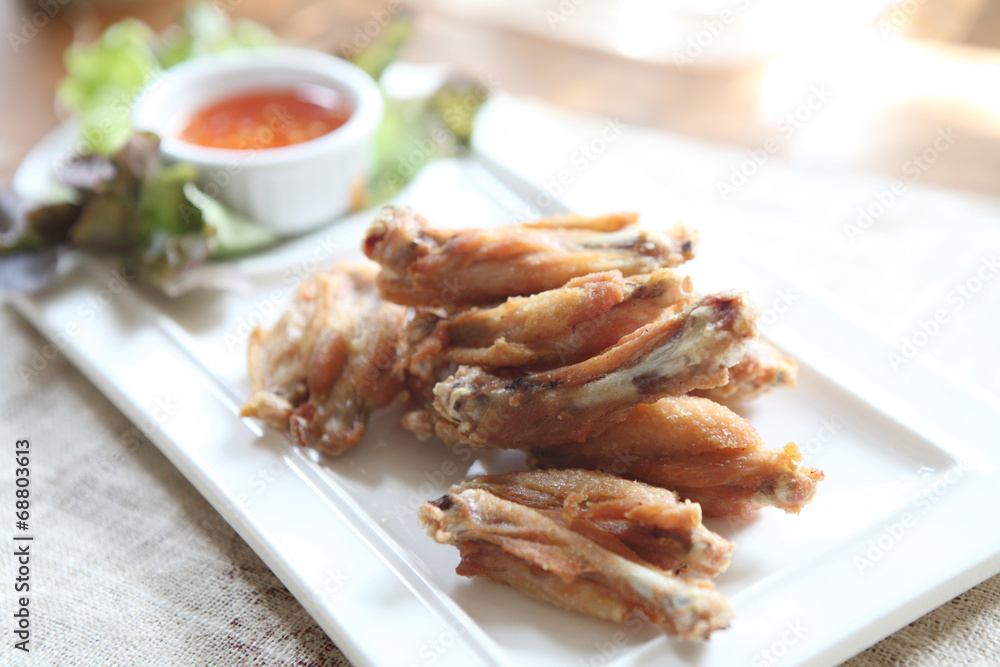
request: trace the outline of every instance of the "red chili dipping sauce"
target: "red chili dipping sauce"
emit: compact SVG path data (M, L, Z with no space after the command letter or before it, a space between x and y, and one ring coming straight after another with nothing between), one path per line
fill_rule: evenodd
M330 88L309 85L289 90L265 90L241 94L213 104L196 113L178 137L185 141L207 147L234 149L257 149L281 147L299 143L327 134L344 124L350 117L351 111L340 93Z

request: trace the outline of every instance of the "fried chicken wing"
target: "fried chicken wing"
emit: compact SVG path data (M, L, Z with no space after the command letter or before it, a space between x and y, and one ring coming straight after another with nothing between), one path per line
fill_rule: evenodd
M403 305L450 307L493 304L511 296L524 296L560 287L574 278L597 272L617 270L624 275L647 273L662 267L674 267L693 256L697 239L694 230L679 224L666 232L639 229L625 224L618 229L604 216L589 225L584 218L567 218L564 226L539 224L510 226L494 229L447 230L433 227L423 218L407 207L389 206L384 208L368 230L363 246L366 255L382 266L377 282L384 298Z
M626 419L584 442L552 447L535 447L530 450L531 463L543 468L581 468L606 471L670 489L700 504L705 515L712 517L743 514L763 506L773 506L795 514L813 499L818 482L825 477L821 471L800 464L801 455L793 443L780 450L768 450L752 425L733 411L706 398L684 396L665 398L652 404L638 406Z
M712 631L727 627L732 617L731 607L708 580L667 574L614 553L535 509L498 497L485 488L456 489L434 502L424 502L419 511L419 522L437 542L458 546L462 560L456 571L463 576L483 576L566 609L620 622L637 610L672 635L687 639L706 639Z
M292 303L275 326L268 333L257 327L251 335L248 355L252 394L241 410L241 415L258 417L281 429L288 428L298 444L313 446L329 454L339 454L354 446L363 436L368 415L372 409L389 404L402 387L402 374L395 369L399 332L403 323L406 308L382 300L375 285L377 266L370 264L341 264L332 272L318 274L301 285Z
M655 567L666 572L690 570L711 576L719 574L728 567L733 544L704 527L700 507L691 501L680 502L675 493L664 489L624 479L616 475L586 470L537 470L490 476L481 476L454 486L449 491L455 495L467 489L485 490L498 497L533 509L615 553L630 560Z
M317 337L321 331L323 318L316 315L323 305L336 299L332 295L345 279L335 275L328 277L316 276L304 282L299 288L292 302L272 329L266 332L258 325L249 337L248 356L248 374L253 392L242 408L241 415L256 417L280 429L286 429L291 412L309 395L306 379L308 360Z
M724 385L715 388L695 390L692 394L720 401L745 401L750 400L774 388L794 388L797 380L797 364L794 359L783 354L765 341L758 340L748 343L744 358L730 369L729 381Z
M410 346L407 364L414 366L434 357L440 362L487 367L530 367L537 369L580 362L610 347L623 337L659 318L669 309L679 309L693 300L690 278L674 270L663 268L647 274L625 278L617 271L597 273L571 280L561 287L525 297L512 297L492 308L470 308L430 322L417 320L413 326L427 328L427 332Z
M755 336L756 310L744 293L727 292L703 298L677 314L665 316L621 339L612 349L582 362L548 371L512 376L493 374L478 367L460 366L455 373L433 386L434 400L426 414L435 434L447 443L480 447L514 448L582 441L620 421L640 403L653 402L666 395L680 395L697 388L715 387L728 381L727 369L743 356L746 342Z

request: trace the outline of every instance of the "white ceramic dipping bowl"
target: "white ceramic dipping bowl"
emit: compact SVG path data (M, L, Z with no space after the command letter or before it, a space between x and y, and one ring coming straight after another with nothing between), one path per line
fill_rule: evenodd
M154 132L161 137L160 151L169 160L188 163L200 169L199 185L209 194L222 200L229 206L284 235L297 234L329 222L350 209L360 186L365 183L372 165L375 132L383 113L382 95L375 82L367 73L347 61L316 51L281 47L230 51L197 57L166 71L141 94L133 107L132 120L136 129ZM225 149L200 146L178 138L196 113L217 102L246 93L273 90L286 90L309 85L331 88L340 93L352 112L346 123L326 134L298 144L272 148Z

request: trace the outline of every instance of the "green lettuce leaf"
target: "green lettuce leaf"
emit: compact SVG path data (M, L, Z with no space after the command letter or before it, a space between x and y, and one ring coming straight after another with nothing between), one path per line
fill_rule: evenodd
M206 226L215 236L216 244L211 254L212 259L228 259L253 252L272 245L278 240L277 235L271 230L248 218L233 211L202 191L193 182L185 184L183 190L186 197L199 211L203 218Z
M185 193L183 186L197 177L197 170L188 164L173 164L159 169L148 177L143 186L138 202L139 219L143 233L148 235L157 230L170 234L179 235L200 231L204 225L201 211L190 202Z
M278 40L272 32L258 23L244 19L232 20L218 5L211 3L197 3L186 6L180 22L167 29L161 37L158 50L159 62L163 68L168 68L195 56L233 49L263 47L277 44Z
M97 42L90 44L73 43L67 50L64 58L67 75L58 88L57 99L68 109L77 113L81 130L81 137L89 151L110 156L131 134L131 103L147 83L159 74L161 66L153 48L157 35L144 23L135 19L125 19L109 27Z

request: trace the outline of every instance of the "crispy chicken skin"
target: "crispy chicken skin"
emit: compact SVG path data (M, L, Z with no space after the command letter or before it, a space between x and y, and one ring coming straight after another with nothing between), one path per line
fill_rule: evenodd
M571 280L562 287L526 297L511 297L497 307L472 307L449 314L431 309L418 308L406 326L399 366L405 373L407 390L412 408L403 418L403 426L423 438L433 435L433 423L426 409L434 401L433 386L453 373L455 364L495 368L517 368L522 374L580 362L605 350L636 329L689 304L692 299L691 280L676 270L663 268L648 274L625 278L617 271L598 273Z
M670 634L686 639L706 639L712 631L727 627L732 617L731 607L708 580L671 574L618 554L542 511L501 497L488 490L488 488L454 488L439 500L423 503L418 514L420 523L437 542L458 547L462 560L456 571L462 576L482 576L510 586L526 594L565 608L600 618L622 622L634 612L639 612Z
M767 449L753 426L733 411L706 398L684 396L664 398L653 404L639 406L623 421L581 443L551 447L535 447L530 450L532 463L543 468L562 467L602 470L670 489L700 504L705 515L713 517L743 514L763 506L773 506L795 514L813 499L817 484L824 476L821 471L800 464L801 455L793 443L780 450Z
M489 372L478 367L460 366L455 373L433 386L434 400L425 416L436 435L448 444L478 447L516 448L583 441L625 418L638 404L653 402L666 395L680 395L697 388L715 387L728 381L727 369L743 356L746 342L755 336L756 309L743 293L728 292L702 298L675 315L668 315L624 337L612 349L581 362L547 371L509 376Z
M435 436L453 447L520 449L527 454L531 471L477 477L452 486L446 495L420 506L417 520L433 539L459 549L458 575L484 577L564 608L620 622L636 613L682 639L705 639L731 622L732 608L708 578L726 571L734 545L704 526L701 518L741 515L767 505L795 514L813 499L823 472L803 465L797 446L768 450L750 423L719 402L749 400L772 388L796 385L796 363L757 338L757 310L746 294L733 291L696 297L690 278L675 268L694 256L698 234L678 222L670 231L640 230L637 214L566 215L492 229L441 229L405 206L386 206L371 224L361 247L373 263L343 263L304 282L274 328L252 332L248 354L252 394L240 411L288 431L297 443L331 454L343 454L363 438L369 413L401 395L408 405L401 425L421 437Z
M384 298L403 305L446 307L495 304L510 296L523 296L558 288L574 278L597 272L617 270L624 275L647 273L662 267L674 267L692 257L697 241L696 232L678 223L671 231L642 230L634 226L628 217L602 216L595 221L573 216L530 224L514 225L493 229L452 230L436 228L408 207L386 206L369 228L363 246L366 255L381 265L378 284Z
M675 492L625 479L612 474L585 470L540 470L479 477L453 486L449 492L456 494L467 489L485 490L498 497L533 509L615 553L630 560L655 567L666 572L693 571L710 576L718 575L728 568L733 544L701 525L701 509L696 503L679 501Z
M257 327L251 335L248 356L252 394L241 410L241 415L258 417L279 428L288 429L299 444L313 446L327 454L339 454L354 446L364 435L366 419L371 410L390 403L402 387L402 373L395 369L399 335L406 308L382 300L375 285L376 265L366 264L339 264L333 271L318 274L302 284L286 312L269 332Z
M760 339L748 344L744 358L730 369L730 380L723 386L707 389L695 390L692 394L709 398L717 401L734 402L751 400L774 388L795 388L797 378L797 364L794 359L784 355L771 345Z
M603 351L640 327L660 318L666 310L673 312L689 304L693 298L690 278L672 269L663 268L647 274L625 278L619 271L596 273L573 279L561 287L525 297L511 297L498 306L466 309L442 318L426 313L408 326L413 338L406 360L407 365L416 366L433 357L441 362L486 367L528 367L539 369L580 362Z

